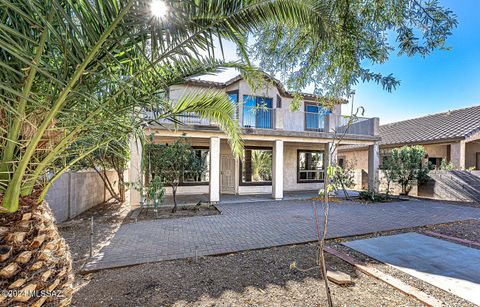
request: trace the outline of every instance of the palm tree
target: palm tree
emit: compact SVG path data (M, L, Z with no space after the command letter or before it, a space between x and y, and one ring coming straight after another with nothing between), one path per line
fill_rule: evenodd
M71 298L71 264L68 248L56 230L49 207L43 200L46 191L59 176L84 157L113 141L118 134L141 128L143 108L159 110L158 117L175 120L175 115L187 112L218 122L223 130L229 135L233 148L241 148L238 125L232 120L234 111L225 94L200 92L184 98L178 105L172 105L168 99L167 90L169 86L184 82L186 78L202 74L215 72L224 67L238 67L247 77L257 74L248 64L232 63L216 60L215 42L225 38L234 41L242 54L246 57L244 42L247 34L273 22L308 27L321 38L325 36L328 15L325 9L307 0L245 0L167 1L165 14L152 14L150 0L117 0L103 1L81 0L0 0L0 148L0 204L3 211L0 215L0 234L2 245L0 249L0 275L6 287L19 290L62 290L64 298L48 298L50 304L67 305ZM9 305L14 299L41 305L47 298L20 297L14 298L0 297L1 303Z

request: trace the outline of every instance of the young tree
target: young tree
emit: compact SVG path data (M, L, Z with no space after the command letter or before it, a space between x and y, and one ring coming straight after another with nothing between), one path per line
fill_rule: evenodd
M393 149L390 159L395 168L392 170L395 177L395 181L401 185L403 194L408 195L412 187L411 184L415 181L419 183L427 182L428 178L428 173L431 169L425 159L426 153L424 147L419 145L413 146L404 146L399 149L397 148Z
M153 144L145 144L144 160L148 168L148 172L152 175L153 179L159 177L162 182L172 188L172 193L174 205L172 213L176 212L177 208L176 194L178 187L186 172L187 172L196 176L200 176L206 170L207 166L204 159L195 155L192 148L184 137L177 139L174 143L165 145Z

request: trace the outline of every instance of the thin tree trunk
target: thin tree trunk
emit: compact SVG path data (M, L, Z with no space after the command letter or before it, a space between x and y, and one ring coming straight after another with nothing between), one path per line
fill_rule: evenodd
M117 194L112 187L107 175L106 177L106 175L104 169L101 173L101 171L96 168L98 167L93 166L93 168L98 175L99 175L103 182L105 186L111 195L117 199Z
M322 233L321 238L319 244L319 257L320 266L323 277L327 299L328 306L333 307L333 304L330 291L328 278L327 277L327 272L326 263L324 255L325 238L327 233L328 224L329 204L329 198L328 193L329 192L325 191L325 200L324 217Z
M173 185L172 186L172 193L174 204L174 206L172 210L172 213L175 213L177 209L176 194L177 186Z
M121 203L122 201L122 204L125 200L125 189L124 174L124 170L117 170L116 169L119 182L118 181L119 199Z

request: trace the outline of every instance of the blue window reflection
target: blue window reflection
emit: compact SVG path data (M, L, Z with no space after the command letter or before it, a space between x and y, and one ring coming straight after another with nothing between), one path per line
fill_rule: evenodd
M243 126L246 127L259 128L272 129L272 109L273 99L271 98L259 97L244 95L243 98L244 103L243 108Z

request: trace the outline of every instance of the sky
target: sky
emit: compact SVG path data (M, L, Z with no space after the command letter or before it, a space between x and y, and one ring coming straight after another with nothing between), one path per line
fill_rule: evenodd
M380 117L380 124L383 124L480 104L480 14L480 0L440 0L440 3L449 8L457 15L458 25L453 31L452 35L447 41L447 46L451 47L451 51L438 50L424 58L417 56L413 57L403 56L399 57L394 52L387 63L373 67L376 71L386 74L392 73L402 83L392 92L386 92L381 86L374 83L360 83L355 87L354 107L363 106L365 110L365 117ZM227 71L216 76L201 77L206 80L225 81L239 73L232 71ZM226 60L232 60L236 59L235 45L227 43L224 47ZM351 104L343 106L345 113L349 112ZM304 92L309 92L310 88L306 88Z

